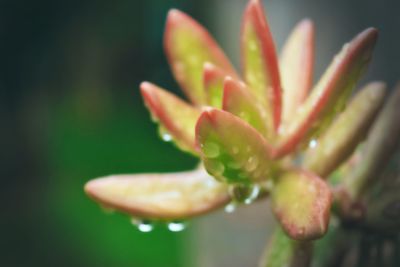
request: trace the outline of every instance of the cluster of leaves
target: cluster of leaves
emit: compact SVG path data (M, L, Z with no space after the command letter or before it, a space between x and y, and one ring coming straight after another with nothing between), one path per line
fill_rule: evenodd
M302 241L312 240L322 237L328 229L332 202L337 203L337 214L348 221L369 217L365 221L374 226L384 223L376 216L364 213L365 199L377 198L382 193L368 194L372 181L376 181L386 161L396 150L399 132L399 120L395 115L399 102L400 88L378 117L373 129L369 131L384 102L385 94L385 83L374 82L367 85L348 101L356 84L368 65L378 34L374 28L366 29L344 45L312 90L314 53L314 24L309 20L302 20L290 35L278 58L265 15L259 0L250 0L244 12L241 37L242 75L238 74L216 42L206 30L189 16L177 10L171 10L168 15L164 40L165 51L174 76L191 103L182 100L156 85L146 82L141 83L141 93L154 121L158 123L163 140L172 141L181 149L199 157L202 163L198 169L189 172L161 174L116 175L92 180L85 187L87 194L101 204L140 218L169 221L189 218L215 210L232 202L249 204L260 198L269 197L273 211L283 230L292 239ZM396 194L392 193L385 204L393 202ZM375 207L377 214L388 205ZM368 136L366 146L358 146ZM335 187L328 180L331 176L335 182Z

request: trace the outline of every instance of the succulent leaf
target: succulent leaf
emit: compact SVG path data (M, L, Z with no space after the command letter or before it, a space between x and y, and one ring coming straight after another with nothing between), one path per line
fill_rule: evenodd
M217 67L212 64L208 62L204 64L203 79L204 86L206 97L206 103L211 106L217 108L222 108L223 88L224 80L227 75L223 70Z
M259 265L261 267L280 267L284 266L293 267L309 267L311 261L313 246L312 242L307 242L297 241L290 238L284 233L280 227L274 233L265 251L261 261Z
M298 23L298 24L288 38L282 50L280 61L280 66L281 80L283 91L283 100L282 121L288 121L291 117L295 116L296 109L301 105L308 95L308 93L312 86L313 78L314 56L314 33L315 31L313 21L306 19Z
M167 132L165 133L160 133L169 135L179 148L197 155L195 143L195 128L196 122L200 114L200 110L193 107L167 91L155 85L148 82L143 82L140 86L142 95L146 105L150 111L154 120L158 121L162 130Z
M356 198L364 194L368 188L373 188L374 185L391 157L400 145L400 118L399 114L400 106L400 84L398 84L395 90L389 98L376 119L371 129L365 142L365 146L363 150L361 161L345 181L348 189L352 197Z
M88 182L85 186L85 190L88 195L95 200L105 206L114 209L127 213L132 216L150 219L158 219L167 220L188 218L209 212L221 207L230 201L227 191L227 186L216 181L203 170L196 170L187 172L163 174L116 175L95 179Z
M333 61L307 99L300 107L297 111L295 119L291 121L280 129L282 138L279 142L277 156L280 157L296 149L300 141L307 143L310 138L314 136L318 136L330 123L335 115L343 109L348 97L361 75L365 70L370 60L373 48L377 38L377 29L370 28L357 35L350 43L346 44L338 55L336 55Z
M277 129L280 123L281 111L281 89L278 65L275 47L260 0L250 0L244 14L242 29L241 42L242 58L243 64L244 78L250 89L257 99L262 102L267 110L267 116L268 124L272 124Z
M211 109L203 112L200 117L196 126L196 140L205 167L209 174L222 181L230 183L245 183L265 181L271 177L275 167L275 163L271 162L271 147L257 131L243 120L227 112L215 109Z
M332 194L327 184L320 178L316 175L303 170L292 170L286 172L279 176L273 189L271 195L272 207L275 214L287 234L292 238L298 240L310 240L318 238L324 235L328 227L330 210L332 199Z
M267 140L272 141L274 136L273 125L268 126L265 117L265 111L255 98L248 92L246 87L242 84L233 80L232 78L226 78L224 83L223 102L223 110L227 111L239 117L248 123L260 132L263 136L267 137Z
M306 154L304 164L305 168L315 173L321 177L325 178L350 156L359 143L365 138L369 128L372 124L384 101L385 93L385 84L380 82L375 82L369 84L358 93L352 100L345 109L318 140L318 145L313 148L309 148Z
M188 15L178 10L171 10L168 15L164 39L164 47L170 65L175 78L178 82L183 90L193 103L201 105L206 103L203 82L203 66L207 61L219 67L234 77L237 77L236 72L222 50L206 29Z

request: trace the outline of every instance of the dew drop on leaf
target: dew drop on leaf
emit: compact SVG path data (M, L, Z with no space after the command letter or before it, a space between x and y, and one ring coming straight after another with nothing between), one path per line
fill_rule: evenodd
M164 127L160 127L159 129L159 133L163 141L168 142L172 141L172 139L173 139L171 135Z
M218 145L216 143L212 142L205 142L202 147L203 152L206 157L209 158L214 158L218 157L220 153L220 149Z
M255 156L251 156L248 160L245 167L248 172L251 172L255 170L258 166L258 158Z
M317 140L314 139L310 141L309 144L309 148L315 148L318 144Z

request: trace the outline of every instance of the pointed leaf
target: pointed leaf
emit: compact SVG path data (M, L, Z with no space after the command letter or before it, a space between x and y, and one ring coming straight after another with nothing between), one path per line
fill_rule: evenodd
M355 167L353 171L346 180L348 189L352 197L356 198L365 194L368 188L373 188L383 170L391 157L400 145L400 84L398 84L395 90L389 98L376 119L368 135L363 152L361 162Z
M197 154L195 143L195 125L201 111L189 105L172 94L160 88L153 84L147 82L143 82L140 87L146 105L151 112L153 119L160 123L160 134L164 135L163 138L172 139L182 150Z
M317 176L311 173L301 170L293 170L282 174L277 180L271 194L272 206L274 212L286 233L292 238L298 240L310 240L318 238L324 235L327 230L329 219L330 209L332 198L331 192L327 184Z
M121 211L133 216L149 219L181 219L191 217L209 212L223 206L229 202L229 198L226 185L218 182L207 174L204 170L197 170L197 171L163 174L114 175L89 181L85 186L86 193L92 198L107 207Z
M295 115L296 110L305 99L312 85L314 60L314 25L311 20L305 19L300 22L295 28L284 45L280 59L281 80L283 91L283 105L282 116L283 121L288 121L291 117Z
M181 86L188 97L196 104L205 104L205 97L203 85L203 66L205 62L209 62L219 67L234 77L237 77L235 70L218 45L206 29L188 15L178 10L171 10L168 15L164 39L164 45L168 60L175 78Z
M281 90L278 66L275 47L263 9L260 0L250 0L244 14L242 29L241 44L243 67L245 80L251 90L258 100L264 104L268 112L269 120L273 121L276 130L280 124L281 108Z
M278 152L277 156L282 156L294 150L303 138L303 143L308 141L313 136L318 136L330 123L335 115L342 110L350 94L356 83L365 70L370 60L373 48L377 38L377 30L370 28L357 35L350 43L345 45L342 50L335 58L315 88L307 99L297 111L294 120L281 127L280 132L282 138L279 144Z
M248 124L237 117L227 112L215 109L210 109L202 113L196 126L196 140L197 144L200 149L202 158L206 169L210 174L219 180L231 183L243 183L264 181L269 179L275 167L270 159L271 147L259 133Z
M305 158L304 167L320 176L325 178L350 156L359 143L365 138L369 128L372 124L383 103L385 95L385 83L376 82L369 84L356 95L345 110L332 124L322 136L318 140L318 145L313 148L309 148Z
M309 267L311 262L313 247L313 242L307 242L297 241L292 239L285 234L280 227L274 232L274 233L264 253L262 260L259 265L261 267L281 267L285 266L292 267Z
M206 103L212 107L221 108L222 104L223 86L224 80L227 75L223 70L217 67L212 64L208 62L204 64L203 79L206 98Z
M272 141L274 136L273 125L267 125L265 110L260 106L258 102L247 90L244 85L239 83L230 78L226 78L224 83L223 104L223 110L227 111L239 117L248 123L260 132L264 136L266 136L268 141Z

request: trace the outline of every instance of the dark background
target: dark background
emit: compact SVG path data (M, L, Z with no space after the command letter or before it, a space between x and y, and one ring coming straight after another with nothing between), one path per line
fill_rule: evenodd
M127 217L119 214L107 215L85 196L82 190L84 183L92 178L109 174L184 170L193 167L197 160L160 141L139 94L138 86L141 81L149 80L181 95L171 75L162 50L162 37L165 17L169 8L178 8L192 15L214 34L237 66L238 60L238 37L241 13L246 0L196 1L148 0L89 0L75 1L25 0L3 1L0 4L0 107L1 181L0 198L2 205L0 225L0 266L111 266L116 267L135 266L139 267L200 266L184 255L200 253L201 249L186 242L195 228L176 234L158 228L151 234L140 233L133 228ZM399 1L351 1L271 0L265 2L272 28L279 47L295 23L303 17L310 16L317 24L317 55L316 72L318 77L340 46L365 27L374 26L380 30L380 39L371 68L363 82L374 79L382 79L392 86L399 77L400 45Z

